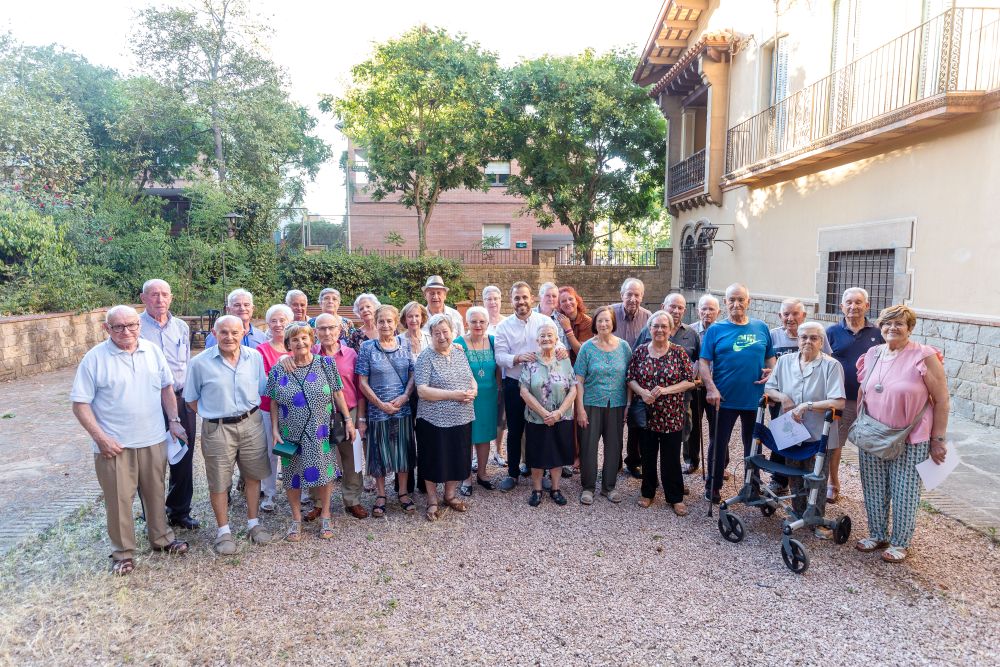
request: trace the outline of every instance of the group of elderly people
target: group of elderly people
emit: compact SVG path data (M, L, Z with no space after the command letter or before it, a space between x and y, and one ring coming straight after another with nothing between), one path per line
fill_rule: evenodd
M238 550L228 517L235 467L247 502L247 540L262 545L274 539L258 520L258 510L274 511L279 469L291 516L284 539L300 542L303 522L319 520L318 537L333 538L332 483L340 478L345 513L362 520L370 513L361 503L364 472L372 479L374 517L387 513L387 477L393 476L400 510L415 513L414 492L426 493L425 519L435 521L444 507L464 513L474 489L512 491L523 476L530 480L529 506L538 507L546 495L559 506L569 503L561 485L565 477L580 474L580 504L594 504L601 444L600 494L615 504L624 499L616 484L621 469L642 480L637 505L649 509L661 485L665 501L677 516L687 515L685 476L705 467L705 499L717 503L727 473L730 436L739 421L745 454L749 453L757 405L765 393L778 413L789 413L818 440L825 410L834 409L843 417L829 439L827 503L839 499L839 452L862 401L867 414L897 429L914 422L904 454L890 461L861 450L860 461L870 535L856 544L862 552L881 550L884 561L901 563L912 538L921 489L915 465L928 458L943 462L949 399L939 352L909 340L916 318L907 306L885 308L875 326L867 320L868 295L861 287L846 290L841 307L845 318L828 328L806 320L805 306L797 298L782 302L775 330L750 317L750 293L743 284L730 285L721 304L712 294L699 299L696 323L682 323L688 307L682 294L670 293L655 313L642 307L646 288L633 278L621 285L621 302L589 312L576 290L547 283L539 288L537 306L530 285L516 281L509 291L513 315L501 315L503 292L492 285L463 317L445 303L448 289L439 275L429 277L423 289L427 305L411 301L400 311L366 292L353 301L357 327L338 313L342 295L331 287L319 293L320 315L307 319L308 296L296 289L265 312L266 332L252 326L253 296L240 288L227 295L227 314L217 319L203 352L192 358L188 326L170 312L170 285L153 279L143 286L144 313L119 305L107 312L108 340L89 351L78 369L71 396L77 418L94 440L95 466L105 497L114 573L127 575L134 568L133 496L141 495L151 548L180 555L190 548L171 529L196 529L201 524L190 516L195 415L201 415L201 440L210 500L217 526L214 549L225 556ZM490 461L508 470L497 484L486 473ZM703 414L710 430L707 456L701 460ZM771 488L782 493L789 480L774 475Z

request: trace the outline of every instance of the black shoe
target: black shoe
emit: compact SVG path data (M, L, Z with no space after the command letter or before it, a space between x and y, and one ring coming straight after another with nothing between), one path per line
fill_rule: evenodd
M172 517L168 519L169 526L189 530L195 530L199 529L201 525L199 521L193 518L189 514L181 517Z
M549 492L551 499L559 505L562 506L566 505L568 501L559 489L554 489Z
M537 507L541 504L542 500L542 491L538 490L533 490L529 498L528 504L533 507Z
M684 465L682 468L682 474L691 474L696 473L699 469L699 464L694 464L689 463Z
M519 468L520 476L525 477L529 477L531 473L529 469L526 464L522 463Z
M705 499L708 500L714 504L719 504L721 501L721 494L717 492L713 493L706 489L704 496Z
M642 479L642 471L640 466L628 466L628 471L630 475L634 478L638 479Z
M495 485L491 481L482 479L477 476L476 480L479 485L484 488L491 491L495 489Z

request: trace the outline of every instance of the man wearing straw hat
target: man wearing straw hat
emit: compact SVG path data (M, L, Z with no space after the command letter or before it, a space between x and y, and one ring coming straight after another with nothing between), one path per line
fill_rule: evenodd
M428 277L422 289L426 302L426 306L429 313L428 322L435 314L446 314L451 320L456 338L465 334L463 318L457 310L444 304L449 288L445 285L441 276L433 275ZM422 330L429 335L428 326L426 322Z

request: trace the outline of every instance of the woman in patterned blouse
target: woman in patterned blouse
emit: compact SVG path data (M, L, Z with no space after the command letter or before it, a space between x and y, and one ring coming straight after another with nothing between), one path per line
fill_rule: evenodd
M683 501L683 479L681 470L680 453L685 416L683 394L695 386L693 371L687 354L683 348L670 342L675 326L673 318L666 311L658 311L649 318L649 327L652 337L651 343L637 347L630 361L627 374L628 386L646 404L647 422L640 443L643 476L639 506L647 508L652 504L659 481L657 477L657 456L666 501L679 517L689 513Z

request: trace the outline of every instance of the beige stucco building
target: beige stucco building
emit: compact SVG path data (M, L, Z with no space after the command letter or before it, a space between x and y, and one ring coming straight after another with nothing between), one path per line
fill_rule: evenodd
M672 285L692 298L706 291L721 293L731 282L746 282L751 289L756 314L771 322L783 297L801 297L820 319L835 320L843 288L859 284L872 292L873 310L894 303L908 302L921 316L917 336L944 352L956 413L1000 427L1000 285L992 270L1000 253L1000 2L975 2L976 9L938 0L666 0L657 15L633 79L655 97L669 122L667 202L674 216L675 261Z

